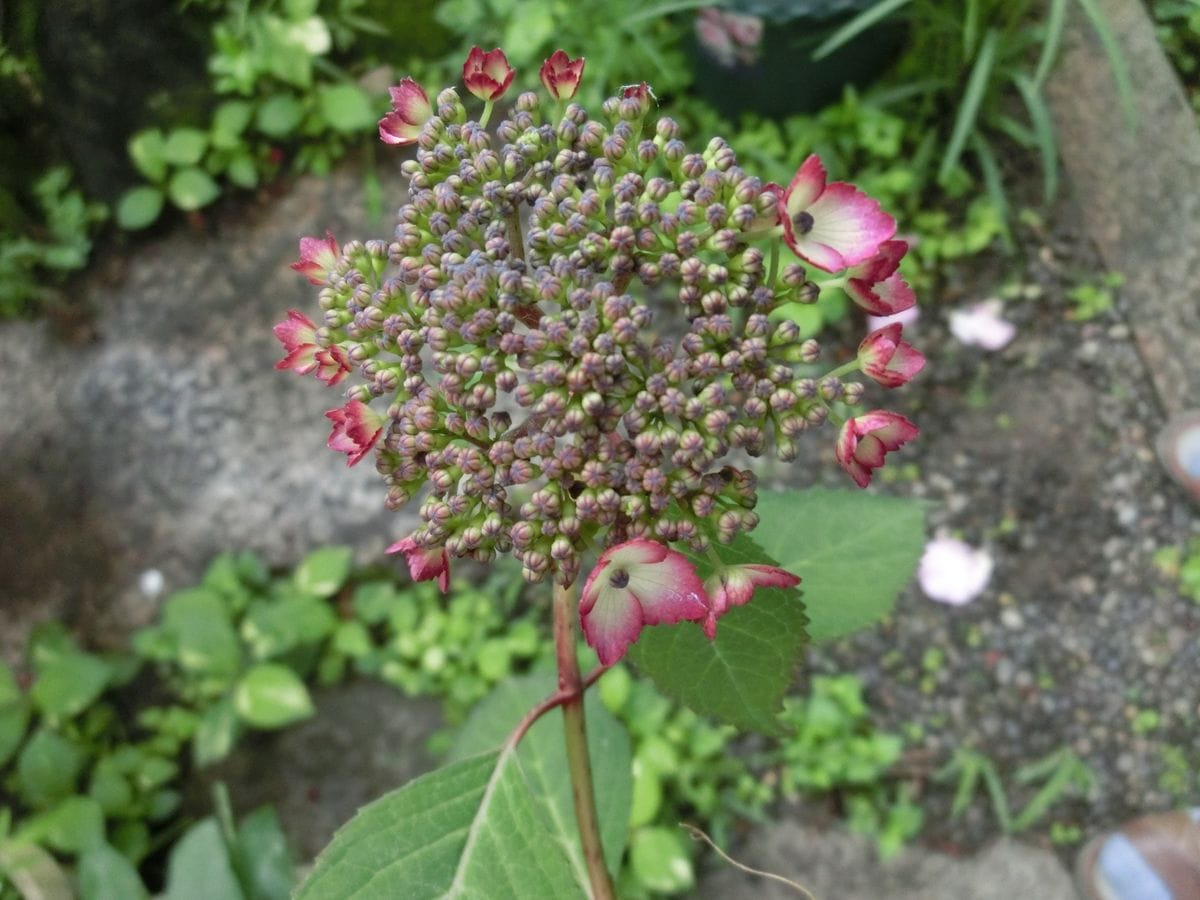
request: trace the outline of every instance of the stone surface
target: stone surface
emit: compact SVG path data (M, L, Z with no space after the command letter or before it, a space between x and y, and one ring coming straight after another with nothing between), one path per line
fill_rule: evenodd
M1130 322L1164 409L1172 415L1200 404L1200 308L1194 286L1195 273L1200 267L1200 128L1176 75L1156 39L1153 26L1140 0L1097 0L1117 38L1128 66L1135 94L1136 126L1129 128L1100 38L1075 5L1061 60L1047 87L1066 172L1079 199L1084 223L1110 269L1126 276L1123 290L1133 311Z
M167 593L196 579L211 556L231 546L255 549L273 564L291 563L318 543L351 543L363 559L376 559L401 527L399 516L385 512L378 477L368 464L347 471L344 457L324 447L330 425L321 413L344 402L341 391L272 367L282 353L270 330L290 306L313 310L316 291L287 266L297 256L297 234L367 234L360 175L349 168L324 181L305 179L267 209L245 208L238 222L216 222L206 235L180 229L142 248L119 285L94 274L82 287L97 314L98 340L84 347L64 344L51 335L45 323L8 323L0 332L0 353L7 375L0 396L0 444L5 450L5 471L0 488L0 607L4 612L0 651L12 658L30 621L56 615L112 640L153 615L155 604L136 589L139 573L152 567L164 573ZM384 187L387 204L398 202L396 180Z
M1077 900L1069 875L1052 853L1004 838L974 856L959 859L919 848L908 848L888 862L879 862L867 840L837 828L817 829L786 820L755 832L745 849L733 856L741 864L791 879L817 897L846 900L1003 900L1020 897L1042 900ZM757 900L793 900L800 895L793 887L722 866L703 879L697 896L707 899L753 897Z

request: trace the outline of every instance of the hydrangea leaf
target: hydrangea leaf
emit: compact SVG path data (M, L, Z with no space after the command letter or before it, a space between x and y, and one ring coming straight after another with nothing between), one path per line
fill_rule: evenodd
M806 643L805 608L798 589L758 588L749 604L735 608L720 618L715 640L709 642L696 622L646 628L628 654L636 666L664 693L701 714L711 716L744 729L772 733L778 730L776 715ZM779 565L751 539L743 535L727 546L715 548L724 562L733 564L753 563ZM701 578L706 578L712 566L702 558L696 562Z
M568 900L588 896L565 852L553 837L530 790L516 750L506 749L464 759L421 777L366 806L339 831L317 860L314 870L296 894L297 900L346 900L350 898L433 896L447 898L510 897Z
M800 576L810 635L817 642L837 638L874 623L890 611L899 592L912 577L925 543L924 508L922 502L855 491L814 488L802 491L762 492L755 510L762 519L753 534L765 552L787 570Z
M596 790L597 812L606 862L610 871L616 872L626 844L632 799L632 759L629 739L624 729L591 692L585 700L586 728ZM532 796L542 805L555 840L567 853L582 884L588 880L576 826L570 780L565 753L561 713L556 710L545 714L527 733L518 746L518 756ZM451 761L500 746L528 710L555 690L553 674L513 677L498 685L473 711L450 752Z

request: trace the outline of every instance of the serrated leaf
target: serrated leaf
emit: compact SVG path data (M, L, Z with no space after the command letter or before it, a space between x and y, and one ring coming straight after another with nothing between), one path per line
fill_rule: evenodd
M352 559L352 549L344 546L321 547L309 554L296 568L294 578L297 588L315 597L324 598L331 596L344 584L350 570Z
M646 628L628 654L639 670L651 678L661 691L699 713L721 719L742 729L773 733L779 729L776 717L806 641L805 603L796 589L758 588L749 604L732 609L718 621L716 640L709 641L695 622ZM725 563L774 563L772 555L743 535L727 546L716 548ZM703 579L711 568L706 560L699 560L697 567ZM781 562L782 567L799 575L801 570Z
M208 145L208 135L199 129L186 127L181 127L170 130L164 143L163 152L165 159L170 163L177 166L193 166L200 161Z
M814 641L830 640L871 624L890 611L896 596L912 576L925 544L924 509L919 501L846 490L811 489L803 491L762 492L756 509L761 521L753 536L768 555L778 560L780 566L801 577L809 634Z
M249 669L235 688L233 701L238 714L242 720L256 727L269 729L281 727L311 717L315 711L307 689L302 680L288 667L272 663L261 663Z
M219 196L220 190L216 182L202 169L193 167L180 170L173 175L168 185L167 194L176 206L185 211L194 211L212 202Z
M624 729L595 696L588 694L585 701L586 728L605 860L610 871L616 871L625 848L632 800L632 763L630 742ZM541 717L522 739L517 750L530 792L544 809L555 841L566 851L581 883L587 883L587 873L578 836L565 749L561 711L554 710ZM454 761L500 746L529 709L555 691L555 677L549 674L534 674L509 679L496 687L474 710L458 735L447 759Z
M346 900L371 897L502 898L565 900L587 896L565 854L553 839L529 791L516 752L511 748L468 758L424 776L366 806L342 829L319 857L312 873L296 894L297 900Z

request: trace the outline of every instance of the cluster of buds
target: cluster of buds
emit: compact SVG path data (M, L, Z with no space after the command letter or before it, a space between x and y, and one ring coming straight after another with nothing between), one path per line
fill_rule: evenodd
M786 303L815 301L823 286L836 285L873 315L897 313L915 301L896 269L907 246L893 238L895 222L849 183L829 182L819 158L809 157L788 187L763 182L740 166L733 148L717 137L699 152L688 147L672 119L651 117L656 101L646 83L627 87L605 102L598 119L571 101L585 66L558 50L539 72L550 99L523 92L492 132L484 126L514 77L502 52L474 49L463 68L464 83L485 109L473 120L456 90L446 89L434 101L410 78L392 89L393 110L379 124L383 142L417 148L402 166L410 189L391 236L365 242L304 239L296 268L319 286L320 324L294 312L275 330L288 353L280 365L336 383L352 369L358 376L345 405L327 414L334 424L329 444L354 464L372 452L392 509L420 497L420 527L396 545L418 578L443 578L452 557L489 560L509 551L521 561L526 579L573 583L589 550L658 547L677 541L699 553L757 525L755 475L733 464L737 453L794 458L801 433L833 419L842 423L836 458L861 486L887 453L917 434L909 420L882 409L851 417L864 392L856 371L890 388L908 381L925 362L893 325L866 338L854 361L820 374L820 347L779 311ZM718 611L747 599L754 578L744 572L717 585L724 604L674 609L646 621L697 618L711 631ZM781 247L799 258L781 264Z

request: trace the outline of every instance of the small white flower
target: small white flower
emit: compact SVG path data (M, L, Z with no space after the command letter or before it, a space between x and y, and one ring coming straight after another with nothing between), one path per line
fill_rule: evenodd
M997 351L1008 345L1015 336L1016 330L1014 325L1000 316L1002 305L998 299L988 299L962 310L951 311L949 315L949 326L954 337L964 344L978 346L990 351Z
M976 549L962 541L946 537L938 537L928 542L919 565L918 579L922 589L931 599L956 606L965 604L976 598L986 587L990 579L994 563L990 554L984 549Z

